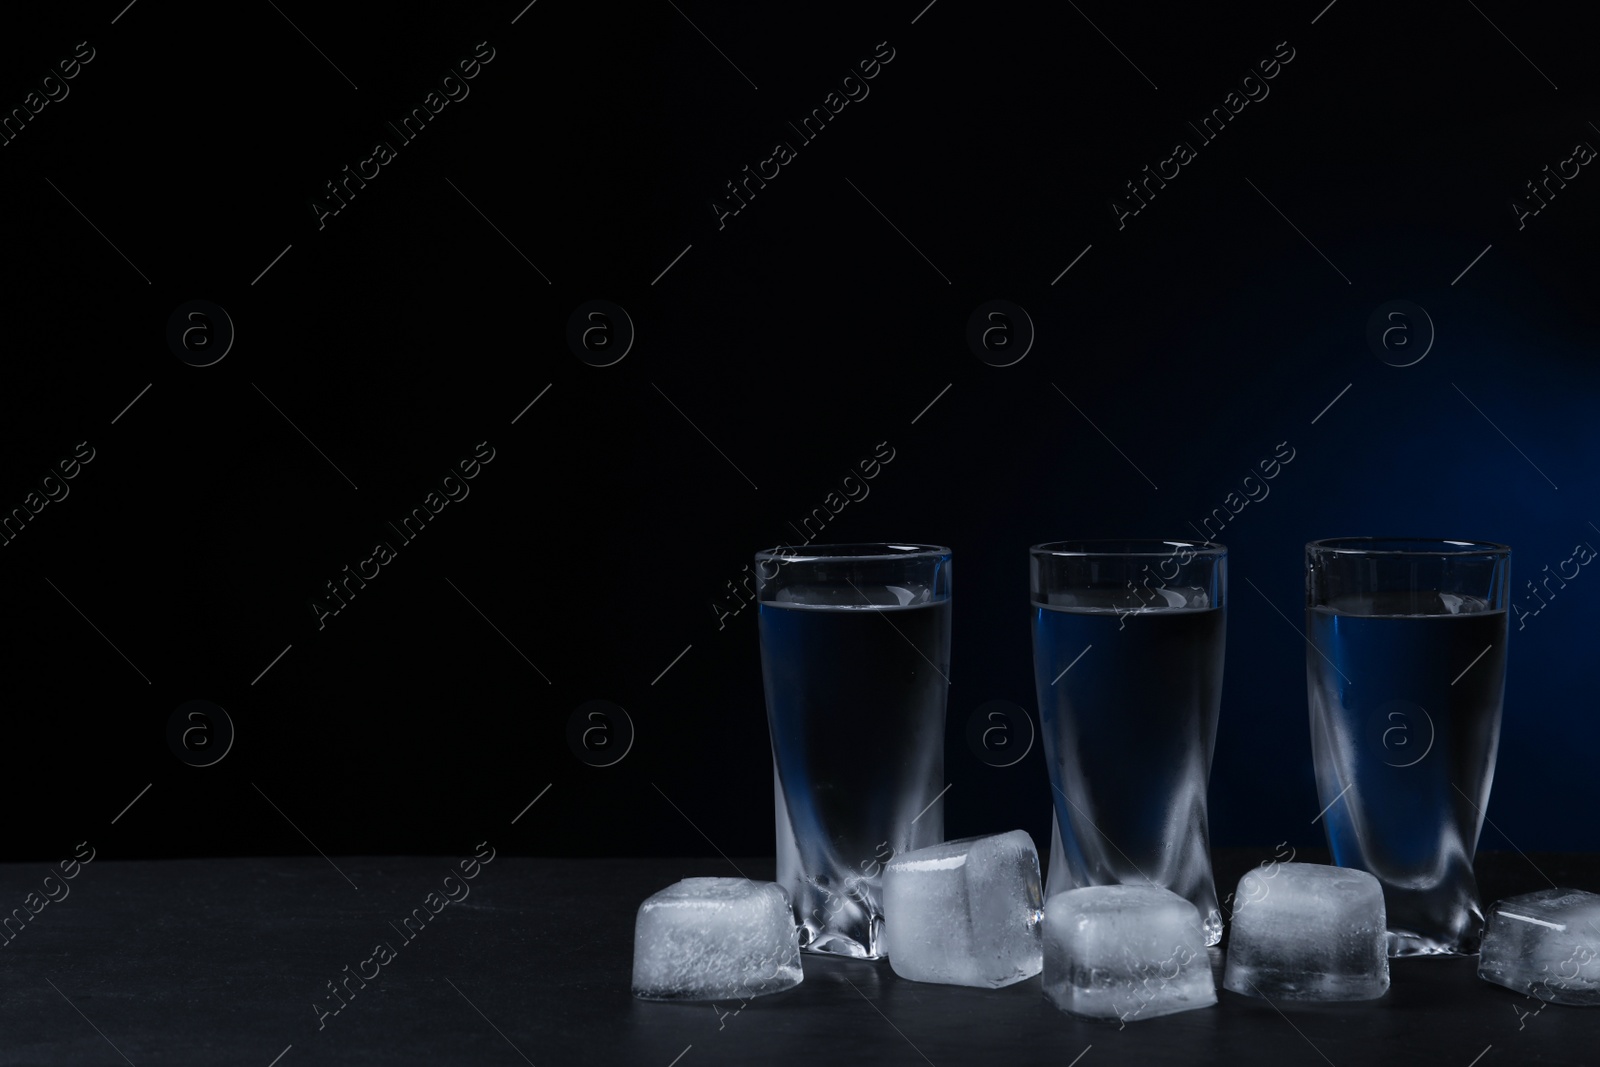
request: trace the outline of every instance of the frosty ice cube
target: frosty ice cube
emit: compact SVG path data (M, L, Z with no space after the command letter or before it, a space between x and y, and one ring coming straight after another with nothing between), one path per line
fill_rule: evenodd
M1480 952L1478 977L1551 1003L1580 1006L1600 1003L1600 894L1556 887L1501 900L1490 909Z
M789 989L802 981L797 927L789 897L777 883L726 877L687 878L654 894L639 907L636 920L632 990L637 997L654 1000L740 1000Z
M1223 987L1246 995L1306 1001L1343 1001L1381 998L1389 986L1385 907L1380 882L1368 872L1335 866L1291 862L1252 870L1241 878L1236 892Z
M1213 1005L1217 997L1205 944L1205 932L1198 910L1184 898L1157 886L1109 885L1073 889L1055 895L1045 904L1043 978L1044 995L1060 1009L1078 1015L1135 1021Z
M892 935L891 967L899 976L917 981L995 988L1011 985L1041 972L1042 963L1040 928L1042 900L1039 861L1030 835L1020 830L1003 834L957 840L900 854L886 865L883 884L885 929Z

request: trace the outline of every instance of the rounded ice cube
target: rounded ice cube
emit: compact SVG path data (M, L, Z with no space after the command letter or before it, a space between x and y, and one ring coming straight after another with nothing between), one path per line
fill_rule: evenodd
M994 988L1009 986L1039 973L1042 966L1040 927L1042 897L1038 856L1031 837L1022 830L1002 834L956 840L899 854L886 865L883 882L885 930L893 934L890 965L898 976L916 981Z
M728 877L686 878L656 893L641 904L636 918L632 989L635 996L653 1000L734 1000L778 992L797 986L802 979L797 926L789 896L779 884Z
M1215 1005L1216 993L1205 943L1205 931L1198 909L1183 897L1157 886L1109 885L1078 888L1057 894L1045 902L1043 988L1046 997L1060 1010L1083 1016L1139 1020Z
M1290 862L1250 870L1241 878L1236 889L1223 987L1248 996L1307 1001L1344 1001L1373 999L1383 996L1389 986L1385 906L1380 882L1368 872L1330 865Z
M1600 1005L1600 894L1565 888L1551 888L1501 900L1490 908L1481 947L1478 972L1480 978L1552 1003L1574 1006Z

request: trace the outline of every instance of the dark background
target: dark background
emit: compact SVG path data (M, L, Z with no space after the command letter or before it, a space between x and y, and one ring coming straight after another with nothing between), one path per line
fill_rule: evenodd
M1219 535L1232 554L1229 656L1211 791L1214 843L1320 845L1304 695L1302 545L1311 538L1371 532L1509 542L1517 588L1600 537L1595 470L1597 184L1588 166L1519 231L1511 201L1581 141L1600 145L1591 42L1570 9L1362 2L1193 6L900 4L508 3L328 9L116 1L12 16L0 44L0 107L11 109L82 39L97 55L1 154L8 341L0 368L0 509L17 508L49 467L86 439L96 456L0 555L7 624L7 774L0 784L11 859L60 860L85 838L111 858L327 852L470 854L474 842L543 855L760 855L772 850L771 783L754 611L717 609L755 550L778 543L883 441L895 456L822 538L949 544L957 562L945 807L948 836L1024 827L1049 844L1043 752L994 768L966 744L967 719L991 699L1033 711L1025 548L1064 536L1184 536L1285 441L1295 458ZM1503 738L1484 848L1593 851L1594 643L1587 567L1512 635ZM311 602L482 440L496 458L321 630ZM321 230L309 203L485 39L495 58ZM721 230L711 203L884 40L895 58ZM1021 363L992 367L967 346L967 316L996 297L1025 307L1038 336ZM224 306L238 334L221 363L190 367L166 343L167 318L191 298ZM574 308L601 297L626 308L638 337L621 363L589 366L564 338ZM1368 317L1395 298L1425 307L1438 337L1421 363L1391 367L1365 341ZM168 717L195 698L224 707L238 735L220 763L187 767L166 741ZM1295 57L1211 144L1187 128L1286 40ZM1183 138L1199 155L1121 230L1109 202ZM610 743L586 764L568 741L568 721L590 699L621 705ZM894 748L867 723L840 743Z

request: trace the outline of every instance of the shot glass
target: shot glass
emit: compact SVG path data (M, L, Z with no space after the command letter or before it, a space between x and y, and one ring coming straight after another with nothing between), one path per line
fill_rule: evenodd
M778 880L794 901L802 950L870 959L887 956L881 895L884 865L896 855L943 841L944 744L951 620L951 552L942 546L883 544L824 545L763 551L756 555L761 658L774 766Z
M1209 852L1207 790L1220 704L1226 633L1226 547L1208 542L1150 541L1062 541L1030 549L1035 679L1053 801L1053 831L1046 897L1084 886L1148 884L1166 888L1195 904L1210 946L1220 941L1222 927Z
M1510 548L1479 541L1353 537L1314 541L1306 546L1307 682L1313 757L1325 832L1336 864L1370 872L1384 888L1389 956L1476 954L1485 924L1472 865L1497 759L1506 665Z

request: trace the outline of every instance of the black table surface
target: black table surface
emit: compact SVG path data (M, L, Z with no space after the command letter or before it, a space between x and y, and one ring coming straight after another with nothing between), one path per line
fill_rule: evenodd
M797 989L738 1005L644 1003L630 994L633 925L639 902L680 877L739 873L770 879L771 859L559 859L498 856L481 868L460 903L424 906L458 862L449 857L257 858L161 861L97 860L81 868L66 897L39 907L44 865L0 864L0 916L30 900L37 911L0 951L0 1065L231 1064L290 1067L312 1064L624 1064L666 1067L793 1062L818 1065L961 1064L1351 1064L1398 1062L1456 1067L1600 1063L1600 1010L1551 1006L1479 980L1471 957L1392 960L1392 988L1377 1002L1295 1007L1220 990L1221 950L1211 952L1220 988L1216 1007L1123 1024L1068 1017L1043 999L1038 977L998 991L905 982L885 963L803 956L805 980ZM1600 855L1480 853L1477 866L1485 902L1551 884L1600 890ZM1275 854L1266 850L1219 850L1214 857L1219 887L1231 888L1243 871ZM380 972L362 988L352 979L339 1010L328 984L374 968ZM418 906L433 918L407 941L396 926ZM366 963L380 941L392 947L387 963Z

